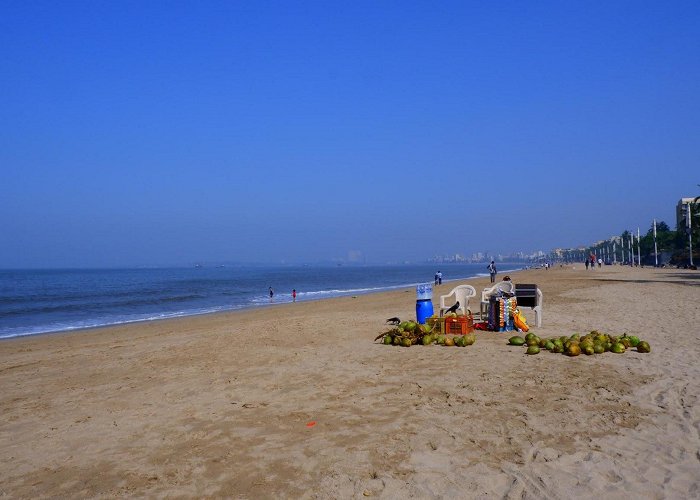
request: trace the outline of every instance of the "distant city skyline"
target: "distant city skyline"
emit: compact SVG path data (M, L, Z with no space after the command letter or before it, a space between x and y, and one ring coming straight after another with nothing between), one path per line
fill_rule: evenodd
M443 263L476 263L489 262L493 260L497 262L526 262L541 259L550 253L539 250L529 253L521 252L517 252L509 254L494 253L488 252L476 252L468 256L458 253L440 256L434 256L428 259L428 262Z

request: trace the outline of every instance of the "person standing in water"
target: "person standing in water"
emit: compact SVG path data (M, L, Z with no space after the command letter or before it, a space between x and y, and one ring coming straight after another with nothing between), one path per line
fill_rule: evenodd
M273 299L274 292L272 288L273 287L269 287L269 297L271 302Z
M296 298L297 294L296 289L293 289L292 294L293 302L296 302Z

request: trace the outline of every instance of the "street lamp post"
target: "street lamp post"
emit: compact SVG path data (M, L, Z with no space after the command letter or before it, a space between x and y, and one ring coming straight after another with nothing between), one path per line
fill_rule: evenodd
M658 257L657 238L656 221L657 220L653 219L653 229L654 247L655 263L655 267L658 267Z
M637 250L638 264L641 268L642 265L641 260L641 244L640 233L640 229L638 226L637 239Z
M634 236L633 232L630 232L630 266L634 266L635 263L634 258Z
M692 205L688 204L687 217L687 228L689 240L689 256L690 266L694 266L693 259L692 234L692 213L691 206Z

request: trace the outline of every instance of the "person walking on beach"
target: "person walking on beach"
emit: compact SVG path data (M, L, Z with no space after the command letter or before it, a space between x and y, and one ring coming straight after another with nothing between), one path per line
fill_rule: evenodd
M273 287L269 287L269 297L271 302L273 299L274 292L272 288Z
M486 267L489 271L490 277L490 281L491 283L495 283L496 273L497 275L497 270L495 264L496 263L492 260L490 264Z
M436 284L441 285L442 283L442 275L441 271L438 271L437 274L438 283Z
M587 259L585 259L585 265L587 271L589 268L589 260Z
M434 278L434 285L438 285L438 274L436 271Z
M296 289L293 289L292 294L293 302L296 302L296 298L297 294Z

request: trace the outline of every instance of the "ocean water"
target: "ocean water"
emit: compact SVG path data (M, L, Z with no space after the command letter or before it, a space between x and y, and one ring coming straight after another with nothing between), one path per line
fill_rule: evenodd
M408 287L431 281L438 267L434 264L414 265L344 266L240 266L154 269L0 270L0 338L5 338L199 314L256 307L292 301L291 290L297 289L297 301L306 301L346 295L355 295ZM486 274L486 264L439 265L444 282ZM272 287L276 293L271 303L267 287Z

